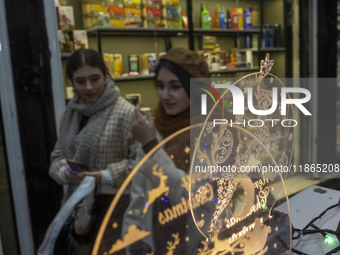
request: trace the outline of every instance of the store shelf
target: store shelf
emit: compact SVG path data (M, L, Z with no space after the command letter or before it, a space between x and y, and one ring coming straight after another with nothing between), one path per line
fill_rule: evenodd
M102 27L96 27L87 29L87 36L95 36L97 39L98 51L102 53L102 37L106 36L111 37L117 36L132 37L152 37L150 38L161 37L166 40L172 37L186 36L189 34L188 29L179 29L157 28L144 28L140 27L130 28L122 28Z
M270 48L260 48L260 52L286 52L286 48L284 47L274 47ZM243 48L245 49L241 49L238 51L243 52L249 51L254 52L258 52L258 49L256 48Z
M193 32L197 35L207 35L226 36L234 36L248 34L260 34L260 29L239 30L231 29L205 29L195 28Z
M255 72L260 70L259 67L254 67L252 68L240 68L225 70L210 71L210 74L225 74L230 73L247 72Z
M116 82L126 82L130 81L147 80L151 80L155 79L155 75L136 75L134 76L129 76L113 77L113 80ZM210 71L210 75L219 74L235 73L242 72L254 72L259 71L259 67L256 67L252 68L240 68L225 70Z
M261 48L260 51L263 52L286 52L286 48L284 47L274 47L272 48Z
M138 75L134 76L127 76L117 77L113 77L113 80L116 82L126 82L130 81L147 80L151 80L155 79L155 75ZM238 72L255 72L259 70L259 67L255 67L253 68L240 68L227 70L223 70L211 71L210 72L211 75L218 74L237 73Z
M122 28L102 27L96 27L88 29L87 28L87 32L88 36L112 36L116 35L129 36L155 36L155 35L163 37L179 36L188 34L188 29L179 29L157 28L126 28Z
M127 76L117 77L113 77L113 80L116 82L125 82L130 81L147 80L151 80L155 78L155 75L138 75L134 76Z

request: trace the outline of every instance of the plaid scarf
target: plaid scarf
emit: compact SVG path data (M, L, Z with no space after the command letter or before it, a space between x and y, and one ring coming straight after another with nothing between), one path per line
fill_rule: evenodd
M117 99L119 94L118 88L114 86L112 79L106 84L106 88L100 98L94 103L88 103L83 99L79 97L76 92L73 98L68 104L61 121L59 137L61 151L64 157L86 165L91 170L93 167L96 154L98 150L100 136L105 127L106 122L112 109L112 106ZM88 120L85 126L80 130L80 124L83 117L87 117Z

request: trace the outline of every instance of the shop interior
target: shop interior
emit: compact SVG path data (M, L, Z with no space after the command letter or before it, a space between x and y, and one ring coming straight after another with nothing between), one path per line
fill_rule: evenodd
M63 109L73 95L72 84L66 79L65 64L73 51L80 48L92 48L102 53L112 76L122 96L134 103L138 101L144 110L153 112L157 104L156 90L154 84L154 64L164 52L173 47L183 47L199 52L208 62L212 78L224 79L237 78L259 71L259 63L269 53L274 62L271 73L280 78L340 78L340 2L335 1L255 0L213 0L204 2L197 0L138 0L120 1L72 0L38 1L34 6L28 2L18 7L10 0L0 0L0 9L4 10L5 23L0 20L0 36L8 36L9 54L0 56L8 57L12 64L13 93L18 121L16 128L6 124L12 110L6 100L13 96L1 91L2 105L0 147L0 200L5 209L0 211L0 254L33 254L42 241L46 230L58 209L60 200L62 190L48 177L49 154L56 140L59 118ZM340 79L326 87L307 85L313 96L307 107L313 111L313 119L299 115L299 126L295 132L294 151L292 162L297 165L320 163L335 166L340 164ZM313 172L299 174L291 174L285 180L287 196L292 199L291 209L297 211L307 208L309 204L298 207L305 199L312 202L326 200L309 188L325 188L328 200L337 201L340 189L338 172L325 177ZM319 214L331 204L325 202L314 214ZM276 198L284 204L286 195L278 193ZM2 68L0 74L8 73L6 68ZM296 249L304 249L303 245L297 244ZM340 217L338 212L329 218ZM24 175L17 169L26 169ZM20 144L19 150L11 145ZM332 247L340 245L338 239ZM7 81L4 75L0 83ZM9 138L9 129L11 133L15 138ZM23 191L26 195L19 199ZM20 212L21 205L26 208ZM336 228L339 223L332 223ZM311 219L317 215L310 214ZM0 40L3 46L7 44ZM322 227L328 227L326 222Z

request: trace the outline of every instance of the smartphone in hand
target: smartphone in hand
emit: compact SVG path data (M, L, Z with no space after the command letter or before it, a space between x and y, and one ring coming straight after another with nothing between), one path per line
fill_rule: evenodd
M74 161L66 159L66 161L69 167L67 168L69 172L69 173L73 174L77 174L85 171L89 171L89 169L84 165Z

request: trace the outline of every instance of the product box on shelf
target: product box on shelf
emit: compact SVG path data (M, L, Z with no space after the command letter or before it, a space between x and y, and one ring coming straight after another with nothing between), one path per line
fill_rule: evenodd
M198 51L198 54L203 57L206 61L210 70L214 71L227 70L235 70L239 68L253 68L253 59L252 50L250 49L241 52L238 48L232 48L227 50L225 49L221 49L219 44L217 42L213 47L212 45L207 49Z
M156 64L156 53L146 53L148 57L148 62L149 74L155 74Z
M117 54L105 53L103 55L104 61L109 72L112 77L118 77L122 76L122 56L121 54Z
M143 23L143 27L146 28L165 28L166 26L166 21L164 19L160 18L151 18L153 19L144 18Z
M88 44L87 31L85 30L74 30L73 32L73 36L74 48L75 50L79 49L88 48Z
M132 5L130 4L135 5L136 4L137 5L141 5L141 0L124 0L124 4L128 5Z
M99 4L87 3L82 3L82 6L83 14L91 15L96 16L98 13L103 12L107 12L107 8L106 5Z
M110 25L111 27L115 27L120 28L125 27L125 16L116 16L110 19Z
M84 2L82 3L83 17L83 22L84 28L89 28L94 26L105 25L109 25L110 22L109 17L107 10L107 6L97 3L90 3Z
M142 27L142 12L141 5L133 5L129 6L125 6L125 27Z
M139 55L139 73L142 75L148 75L153 74L155 73L156 65L156 53L145 53Z
M125 10L124 5L123 3L111 4L108 3L107 8L108 13L110 18L110 26L113 27L125 27Z
M66 29L70 31L74 29L75 24L74 17L73 6L58 6L57 9L59 24L60 29Z
M61 30L58 30L58 37L60 49L61 54L62 53L72 53L74 50L73 35L73 31L66 32Z
M118 3L124 3L124 0L107 0L107 3L108 5Z
M143 5L157 5L161 4L161 0L143 0Z
M141 5L137 5L133 6L125 6L125 14L126 16L130 14L132 15L141 17L142 15L142 10Z
M161 18L162 16L162 10L160 5L156 5L158 6L144 6L143 9L143 14L144 18Z
M149 71L148 56L147 54L140 54L139 57L139 73L142 75L149 75Z
M125 9L123 4L121 2L120 4L112 5L108 4L107 7L107 11L110 15L111 18L115 16L124 16L125 14Z
M165 6L163 9L163 17L166 22L166 27L169 28L182 28L182 22L181 11L181 7L176 5L172 5L174 6Z
M108 53L104 53L103 56L106 67L108 70L111 76L114 76L114 59L113 54Z
M162 0L162 4L165 5L179 5L180 3L180 1L178 0Z
M213 50L217 42L217 37L215 36L206 36L206 35L202 37L202 42L203 50Z
M162 20L162 10L160 5L154 5L150 6L144 5L143 10L143 21L144 27L148 28L163 27L164 27L164 23Z
M129 71L129 75L139 75L139 56L136 54L132 54L128 56Z
M110 17L108 13L106 12L100 12L98 16L97 22L97 26L111 27L110 26Z
M114 54L114 76L118 77L123 75L122 68L122 55L120 54Z

